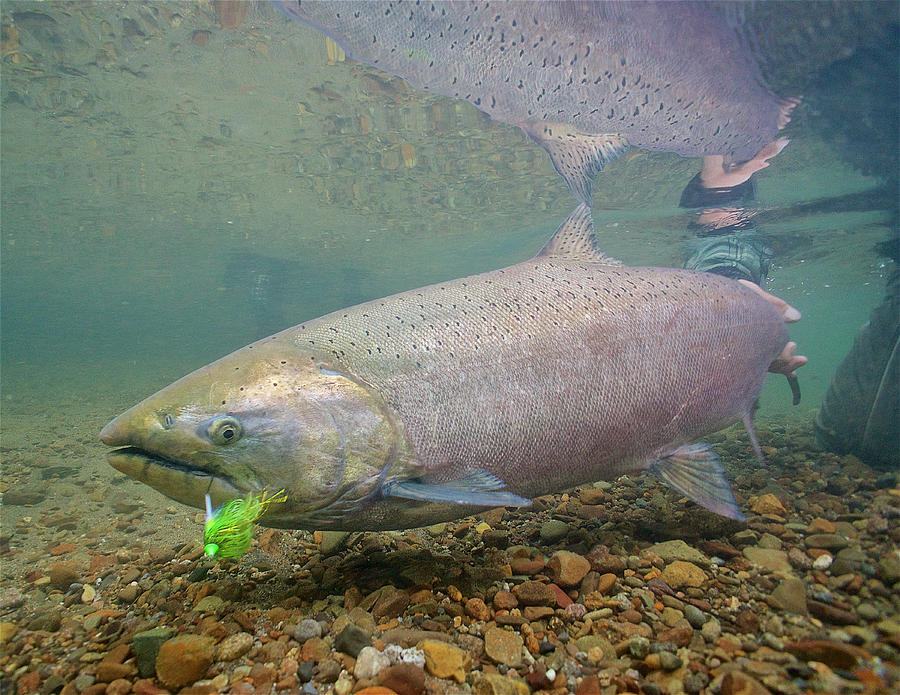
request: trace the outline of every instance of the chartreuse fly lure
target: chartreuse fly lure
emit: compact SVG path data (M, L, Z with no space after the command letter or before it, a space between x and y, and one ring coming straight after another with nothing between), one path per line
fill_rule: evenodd
M213 512L210 496L205 495L206 513L204 537L205 554L210 557L233 558L239 557L248 551L251 544L253 523L264 514L269 505L286 501L285 489L274 493L265 490L257 494L249 494L245 497L231 500Z

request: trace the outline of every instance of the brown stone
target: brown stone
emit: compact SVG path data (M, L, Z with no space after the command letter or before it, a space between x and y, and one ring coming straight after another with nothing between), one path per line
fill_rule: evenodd
M68 562L56 562L51 564L48 570L51 586L65 591L71 584L79 581L81 576L79 569L74 563Z
M544 570L545 565L544 561L539 558L530 559L525 557L513 557L510 561L510 566L513 574L531 576L539 573Z
M133 684L133 691L134 695L167 695L168 691L160 688L154 683L153 679L148 678L146 679L140 679Z
M17 679L17 693L29 693L38 691L41 681L41 675L36 671L28 671Z
M807 602L807 607L810 614L818 618L824 622L840 625L848 625L859 623L859 618L851 611L842 609L832 605L810 599Z
M547 563L551 578L561 587L568 588L578 585L591 568L590 562L582 556L568 551L562 550L554 553Z
M535 581L527 581L514 587L513 592L519 602L524 605L554 605L556 601L553 591L545 584Z
M798 658L805 661L815 661L824 663L833 668L848 670L855 669L859 662L871 659L871 655L861 648L846 644L827 640L804 640L785 644L784 649Z
M831 534L835 533L836 529L834 523L821 517L811 520L806 530L806 534L821 534L819 533Z
M617 580L617 575L610 573L605 573L600 576L595 590L603 595L608 594L615 584Z
M780 500L773 493L767 493L758 497L751 498L748 503L748 507L755 513L761 515L771 515L781 517L785 516L787 512Z
M509 610L518 606L518 601L512 592L500 590L496 593L493 599L493 604L496 609L501 610Z
M705 572L698 566L690 562L680 560L676 560L667 565L661 574L661 578L671 587L676 589L684 587L699 587L704 585L708 578Z
M721 686L720 695L771 695L770 691L755 679L749 675L736 671L732 671L725 674Z
M481 598L469 598L465 604L465 610L466 614L476 620L487 621L491 619L491 611Z
M526 606L523 610L523 616L528 621L537 621L554 615L555 611L552 607L544 606Z
M74 543L61 543L50 548L48 552L52 556L59 556L67 554L72 552L76 550L78 546Z
M519 667L522 663L522 649L524 645L522 637L518 634L498 627L492 627L484 633L485 654L496 663L500 663L512 667Z
M96 672L96 677L98 681L109 683L117 679L127 679L137 674L137 669L135 665L130 663L129 664L117 663L113 661L104 660L97 665Z
M476 695L529 695L530 690L526 682L496 673L485 673L481 677L477 679L472 687L472 692Z
M590 487L592 488L585 488L579 491L579 501L585 505L597 505L601 504L606 496L606 494L602 489Z
M454 645L435 640L427 639L418 644L418 648L424 652L427 672L436 677L455 680L459 683L465 682L466 674L471 668L471 656L465 651Z
M494 619L497 625L504 626L511 626L516 628L520 627L528 622L525 616L508 614L497 614Z
M161 645L156 661L156 673L159 680L167 687L174 689L189 685L204 677L213 660L215 642L212 638L191 634L182 634L168 640Z
M409 594L405 591L401 590L392 590L382 594L375 603L372 609L372 614L377 618L392 618L400 616L409 604L410 600Z
M104 695L126 695L132 692L132 684L130 680L123 678L122 678L111 681L108 685Z
M596 676L587 676L575 687L575 695L602 695L603 691L599 678Z
M561 608L564 608L573 603L573 601L569 595L561 588L557 585L552 583L548 585L555 597L556 605Z
M301 648L300 659L306 661L318 662L323 660L329 655L331 648L325 640L321 638L311 638L305 642Z
M630 623L634 624L638 624L642 621L643 617L641 613L635 609L631 608L623 611L620 613L620 617Z
M709 540L697 543L697 547L709 556L715 556L726 559L730 559L741 555L741 551L729 544L718 541Z
M586 559L591 563L591 569L601 574L609 573L618 574L622 573L626 566L624 561L621 557L611 554L608 547L604 545L597 545L587 554Z
M380 672L378 678L381 685L394 691L399 695L421 695L425 688L425 681L426 675L423 669L408 663L399 663Z
M690 642L693 635L693 628L688 625L682 625L667 630L663 630L657 633L656 638L659 642L670 642L675 644L680 647L687 646Z

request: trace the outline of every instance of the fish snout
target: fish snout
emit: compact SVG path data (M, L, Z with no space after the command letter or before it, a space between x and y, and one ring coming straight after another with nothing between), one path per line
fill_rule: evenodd
M102 429L99 436L101 442L108 446L114 447L119 446L125 446L131 443L120 424L120 418L115 418Z

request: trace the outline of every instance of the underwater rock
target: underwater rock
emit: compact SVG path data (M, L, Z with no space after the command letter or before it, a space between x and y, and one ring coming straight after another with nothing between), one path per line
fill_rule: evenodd
M578 585L591 568L590 562L578 554L563 550L553 554L547 563L547 567L554 582L565 589Z
M522 637L515 633L499 627L492 627L484 635L485 654L494 662L516 668L522 664L522 651L524 644Z
M471 657L468 653L456 646L439 641L430 639L422 641L418 646L425 654L427 672L438 678L452 679L460 683L465 682L466 674L471 667L472 661Z
M193 634L182 634L168 640L161 645L156 660L156 675L163 684L170 688L176 689L191 684L204 677L208 668L213 662L215 641L211 638Z

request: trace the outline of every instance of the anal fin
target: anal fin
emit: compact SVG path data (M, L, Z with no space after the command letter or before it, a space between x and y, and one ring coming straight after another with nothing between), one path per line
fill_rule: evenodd
M648 468L664 482L699 505L720 515L741 521L745 519L738 506L723 466L717 454L707 444L699 443L680 447L671 454L652 463Z
M547 151L556 170L565 180L572 193L584 204L592 206L592 185L595 175L601 171L606 164L616 158L628 148L628 142L623 136L616 134L603 134L599 135L585 134L566 124L538 121L519 124L528 136Z
M510 506L520 507L530 505L532 501L502 489L505 485L502 480L483 470L477 470L455 480L432 483L412 480L398 481L388 481L381 490L383 495L424 502L434 502L491 507Z

